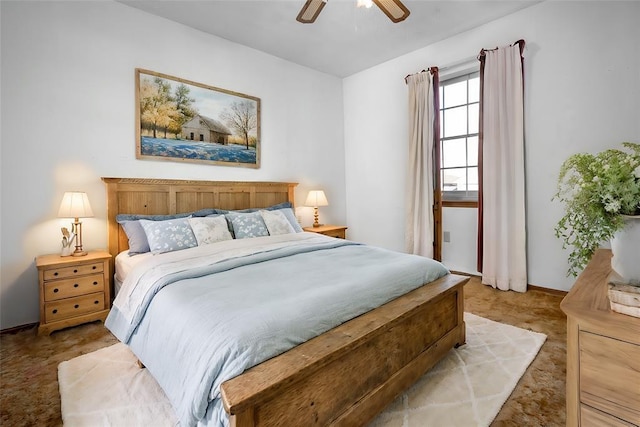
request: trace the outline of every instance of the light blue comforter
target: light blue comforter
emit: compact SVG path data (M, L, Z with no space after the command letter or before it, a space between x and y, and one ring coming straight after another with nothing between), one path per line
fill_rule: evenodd
M125 281L105 324L121 340L126 343L149 370L171 401L181 425L225 426L229 422L220 400L220 385L251 367L422 285L448 273L440 263L426 258L394 252L310 233L299 233L290 235L237 240L157 256L150 264L135 267Z

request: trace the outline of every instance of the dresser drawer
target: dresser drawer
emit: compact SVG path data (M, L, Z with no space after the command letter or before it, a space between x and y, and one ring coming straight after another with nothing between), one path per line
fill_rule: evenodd
M104 274L94 274L96 275L84 276L75 278L44 282L44 295L45 301L52 301L96 292L100 292L104 290Z
M579 332L580 360L579 374L580 394L580 401L592 407L632 423L640 425L640 346L626 342L583 331Z
M97 293L46 303L45 304L45 322L51 322L78 316L81 315L105 310L104 292L99 292Z
M321 233L327 236L332 237L344 239L346 234L344 229L339 229L341 230L331 230Z
M103 262L98 262L96 263L87 264L65 267L55 268L44 270L43 274L44 276L44 280L48 280L68 278L94 273L103 272Z

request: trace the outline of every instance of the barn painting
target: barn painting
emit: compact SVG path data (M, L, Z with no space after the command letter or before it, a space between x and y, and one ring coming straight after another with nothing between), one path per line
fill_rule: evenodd
M136 113L136 155L137 159L197 162L221 165L260 168L260 99L255 97L146 70L136 69L136 103L138 107Z

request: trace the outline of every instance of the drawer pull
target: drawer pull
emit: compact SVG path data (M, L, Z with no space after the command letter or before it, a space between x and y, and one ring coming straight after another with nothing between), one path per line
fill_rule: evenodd
M98 285L98 283L99 282L95 281L94 280L93 285Z
M78 288L79 284L77 284L77 283L73 285L75 287L73 288Z
M75 306L74 304L74 308L77 308L75 309L79 308L79 306L77 303Z
M95 303L93 304L99 304L99 301L97 300L93 302Z
M55 309L51 312L54 314L55 314L59 311L56 309Z
M59 274L60 273L56 272L55 271L54 276L58 276Z
M73 272L76 273L79 271L76 269L74 269Z
M56 288L52 291L55 293L59 292L59 290L60 289Z
M94 270L98 267L94 265L92 268Z

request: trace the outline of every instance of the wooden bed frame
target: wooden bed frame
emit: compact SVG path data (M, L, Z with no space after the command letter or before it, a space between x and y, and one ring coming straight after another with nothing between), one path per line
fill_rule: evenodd
M465 325L463 319L463 287L468 277L449 274L339 326L251 369L221 385L223 403L232 427L265 426L322 426L326 425L357 426L365 425L442 358L452 348L465 343ZM287 201L294 202L295 183L261 182L231 182L120 178L102 178L107 187L107 204L109 251L113 256L128 248L127 238L115 219L117 214L171 214L198 210L203 208L238 209L264 207Z

